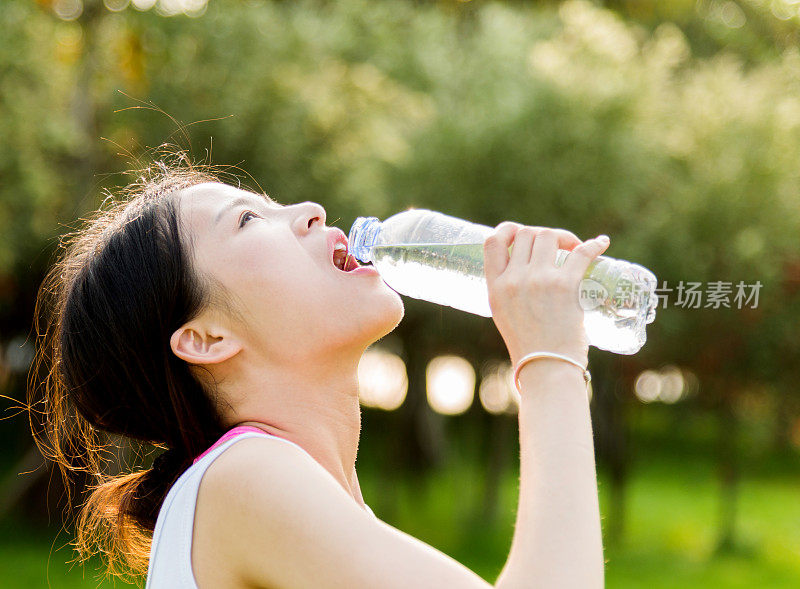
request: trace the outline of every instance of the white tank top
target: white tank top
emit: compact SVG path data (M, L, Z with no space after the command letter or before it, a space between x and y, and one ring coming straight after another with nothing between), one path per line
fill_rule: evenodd
M192 569L191 558L194 517L198 490L205 471L220 454L237 441L251 437L266 436L294 446L305 452L300 446L288 440L264 432L244 431L225 441L204 454L178 478L169 491L165 498L156 521L150 553L146 585L146 589L198 589ZM370 513L373 511L367 506Z

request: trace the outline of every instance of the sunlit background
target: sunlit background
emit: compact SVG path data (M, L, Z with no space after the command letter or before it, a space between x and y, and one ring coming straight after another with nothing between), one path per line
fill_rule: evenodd
M640 263L657 274L662 301L642 352L628 357L590 349L591 400L609 588L792 588L800 586L800 312L800 0L416 1L140 0L0 0L0 381L0 569L2 588L113 586L93 578L100 565L69 569L71 528L60 478L33 447L26 417L17 410L32 360L31 323L35 294L60 237L127 179L121 171L146 165L152 149L167 141L188 150L196 160L229 166L227 178L287 203L314 200L326 207L328 223L347 231L357 215L385 217L411 206L432 209L492 226L504 220L567 228L585 239L606 232L613 240L607 255ZM404 297L406 317L394 332L368 348L357 367L363 426L357 466L364 498L380 518L448 553L492 582L503 566L513 534L519 475L518 418L520 403L506 349L492 320ZM761 284L757 304L713 304L705 288L715 282ZM125 446L111 469L132 469L138 457ZM706 297L691 305L684 293L696 283Z

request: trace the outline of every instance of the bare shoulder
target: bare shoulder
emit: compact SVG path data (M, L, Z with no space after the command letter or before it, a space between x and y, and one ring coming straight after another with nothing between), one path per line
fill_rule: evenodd
M305 452L291 444L265 437L256 437L238 441L220 455L208 469L199 489L196 536L204 535L197 545L209 559L226 571L228 582L222 585L212 580L207 587L339 588L380 587L389 589L412 586L419 587L483 588L490 586L464 566L432 547L375 518L360 506L327 471ZM204 589L200 576L215 565L201 562L199 555L195 567L200 589Z
M293 443L270 436L257 436L238 440L218 456L208 468L203 483L208 479L208 487L217 492L225 493L231 491L233 483L245 486L260 483L271 475L270 470L291 467L292 472L298 468L302 471L309 469L327 472L304 451Z
M307 544L302 535L318 524L314 521L317 510L347 510L355 517L368 516L322 466L296 445L272 437L256 436L236 441L216 458L204 473L198 493L192 551L193 568L199 587L227 587L234 588L257 585L253 577L263 578L264 571L286 571L288 563L299 554L296 548ZM268 580L271 585L281 586L281 579L277 576Z
M326 473L308 454L292 444L263 436L257 436L236 441L216 458L204 473L198 493L192 544L192 566L196 581L200 589L207 587L230 589L253 586L247 582L245 568L250 551L246 545L254 523L261 530L270 530L269 540L280 541L279 527L276 518L264 517L284 511L287 506L281 498L282 490L302 483L305 473L319 469ZM269 550L270 546L261 546L259 550Z
M222 453L209 467L201 484L206 489L206 494L215 504L224 505L230 522L241 516L247 524L255 513L261 517L268 515L277 523L286 515L302 517L300 513L291 513L292 508L303 508L305 500L344 502L351 505L356 511L363 511L333 477L307 453L292 443L266 436L258 436L237 441ZM281 507L278 513L273 513L268 507ZM231 513L232 508L240 511Z

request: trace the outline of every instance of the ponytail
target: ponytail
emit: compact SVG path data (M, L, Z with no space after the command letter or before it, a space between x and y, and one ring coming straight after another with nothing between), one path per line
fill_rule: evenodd
M127 574L138 575L146 574L148 565L152 534L163 499L174 482L191 463L191 459L177 457L173 449L162 453L154 462L152 468L110 477L100 477L100 482L90 488L91 493L82 507L77 523L76 546L83 561L96 553L117 557L108 559L107 574L123 577ZM125 555L125 562L120 561L117 555Z
M140 506L136 512L132 512L131 516L135 518L140 526L150 530L154 529L159 509L164 497L169 489L177 479L191 464L193 458L182 456L174 448L161 453L154 461L151 469L146 471L142 479L136 488L135 500Z
M187 243L181 239L176 193L187 187L217 178L190 168L173 169L161 164L126 190L129 196L96 213L85 226L62 243L63 253L41 286L35 312L37 354L31 371L27 406L34 439L45 457L57 464L65 480L71 503L73 476L81 471L94 479L77 519L75 546L80 562L97 553L106 559L107 574L122 577L146 574L155 521L168 490L191 462L224 432L211 391L205 390L186 364L172 353L169 343L171 333L200 312L209 301L209 286L193 272ZM164 450L149 469L114 475L103 473L114 444L107 441L108 433Z

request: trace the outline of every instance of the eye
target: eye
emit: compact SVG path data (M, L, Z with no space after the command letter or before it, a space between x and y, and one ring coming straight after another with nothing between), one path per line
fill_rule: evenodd
M244 211L240 217L239 222L239 228L241 228L250 220L255 217L258 217L258 215L251 211Z

